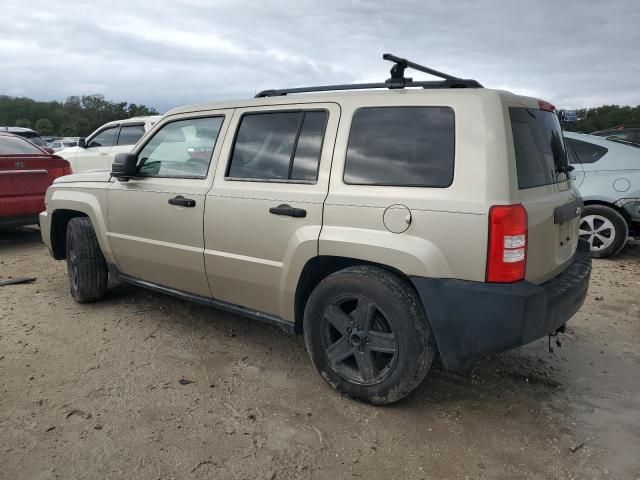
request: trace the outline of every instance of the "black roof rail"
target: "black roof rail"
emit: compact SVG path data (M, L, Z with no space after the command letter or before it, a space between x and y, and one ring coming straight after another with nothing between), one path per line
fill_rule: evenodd
M469 88L484 88L481 84L475 80L471 79L462 79L421 65L385 52L383 59L395 63L391 69L391 77L383 83L342 84L302 87L283 89L276 89L264 90L256 94L255 98L287 95L288 94L317 92L374 89L386 88L389 89L401 89L407 87L420 87L424 89ZM406 78L403 71L407 68L411 68L444 79L440 81L415 81L411 78Z

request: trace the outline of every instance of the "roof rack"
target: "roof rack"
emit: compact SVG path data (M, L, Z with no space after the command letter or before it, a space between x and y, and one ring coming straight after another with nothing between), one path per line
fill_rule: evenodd
M475 80L471 79L462 79L421 65L385 52L383 59L394 63L390 72L392 76L383 83L370 83L330 85L303 87L284 89L276 89L264 90L256 94L254 98L280 96L298 93L355 90L387 88L388 89L402 89L408 87L420 87L424 89L469 88L484 88L481 84ZM404 73L406 68L410 68L444 79L441 81L415 81L411 78L405 78Z

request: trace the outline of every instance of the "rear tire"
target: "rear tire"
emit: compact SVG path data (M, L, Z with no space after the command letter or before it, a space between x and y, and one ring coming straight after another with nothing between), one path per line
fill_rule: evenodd
M304 316L304 333L307 349L313 363L324 379L337 390L348 397L368 403L381 405L396 402L410 393L423 381L434 359L436 348L432 331L416 293L407 281L383 269L359 265L339 271L322 280L312 293L306 305Z
M73 298L80 303L92 302L101 299L106 293L108 276L106 263L101 251L91 222L88 217L75 217L68 222L66 234L66 255L70 289Z
M580 225L580 237L588 241L590 245L590 253L593 258L605 258L617 254L625 246L629 233L628 225L624 217L617 211L609 207L602 205L586 205L584 209Z

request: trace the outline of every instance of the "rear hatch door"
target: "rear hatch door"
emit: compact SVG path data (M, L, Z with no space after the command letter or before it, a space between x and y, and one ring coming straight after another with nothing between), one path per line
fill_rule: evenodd
M570 181L570 168L560 125L556 114L551 111L512 105L509 109L509 114L514 143L519 197L528 214L527 264L525 278L534 283L540 284L552 278L563 271L571 261L577 248L579 221L583 201Z

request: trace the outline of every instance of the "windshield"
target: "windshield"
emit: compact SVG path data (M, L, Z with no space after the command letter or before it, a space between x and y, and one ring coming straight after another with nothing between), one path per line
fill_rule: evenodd
M569 166L561 129L557 116L552 112L532 108L510 107L509 109L516 159L519 189L523 189L558 183L567 179L567 173Z
M41 155L44 153L28 141L24 140L23 138L10 136L0 136L0 155L19 155L30 154Z

